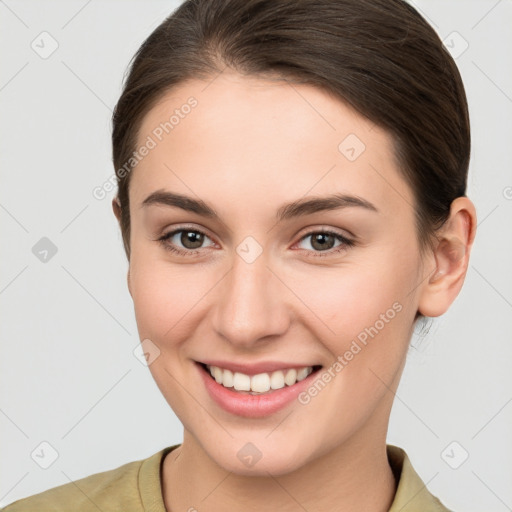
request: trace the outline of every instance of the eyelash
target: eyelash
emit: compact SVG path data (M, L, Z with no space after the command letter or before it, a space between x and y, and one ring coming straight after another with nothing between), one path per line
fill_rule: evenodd
M324 234L331 235L341 242L340 246L324 251L312 251L305 249L308 252L312 252L314 257L324 257L331 256L354 246L355 242L336 232L327 230L320 229L318 230L310 231L300 238L299 242L311 236L319 233ZM197 233L201 234L209 238L207 234L197 229L193 229L184 227L186 228L180 228L163 235L156 241L159 241L165 250L184 256L188 256L192 257L201 251L201 249L187 250L179 249L169 243L167 240L171 238L176 234L185 231Z

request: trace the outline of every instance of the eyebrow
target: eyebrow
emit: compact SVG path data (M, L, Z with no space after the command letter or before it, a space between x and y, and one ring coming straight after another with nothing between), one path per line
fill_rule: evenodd
M370 202L360 197L344 194L333 194L322 197L318 197L302 198L285 205L279 208L276 213L276 217L278 221L287 220L294 218L313 214L318 212L336 210L351 207L358 207L369 211L378 212L378 209ZM150 194L142 203L142 207L146 207L152 205L175 207L209 218L219 219L220 217L213 207L201 200L184 195L163 190L159 190Z

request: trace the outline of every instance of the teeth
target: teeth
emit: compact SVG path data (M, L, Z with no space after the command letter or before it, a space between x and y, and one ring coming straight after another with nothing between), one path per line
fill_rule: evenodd
M284 376L284 380L287 385L290 386L296 383L297 371L294 369L289 369L285 375Z
M218 384L222 383L223 379L223 371L218 367L213 367L213 376Z
M263 374L258 374L251 377L251 381L250 386L252 391L262 393L266 392L270 390L270 377L268 373L261 373Z
M233 387L234 383L234 377L233 373L229 370L225 369L227 370L221 370L222 377L221 381L223 386L228 387Z
M233 378L233 386L236 390L245 391L250 391L251 387L251 378L247 375L241 373L235 372ZM214 371L217 370L223 371L220 368L214 367ZM223 385L223 380L222 382L218 382Z
M302 368L297 371L297 381L300 381L304 379L309 375L308 370L307 368Z
M282 371L277 371L273 372L270 378L270 388L275 390L283 388L285 386L285 382L284 375Z
M234 373L229 370L220 368L215 366L207 366L210 373L216 382L227 388L233 388L238 391L249 392L253 394L266 393L270 391L293 385L297 382L302 380L312 373L313 369L311 366L294 369L280 370L269 373L263 373L251 376L237 372Z

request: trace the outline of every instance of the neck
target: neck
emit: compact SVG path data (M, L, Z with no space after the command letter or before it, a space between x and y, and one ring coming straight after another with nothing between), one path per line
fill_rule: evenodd
M278 477L270 476L251 477L228 472L214 462L190 433L185 431L183 444L174 450L165 458L163 468L163 488L164 502L168 512L206 508L211 512L240 509L247 510L266 510L272 503L272 509L284 512L319 512L325 510L336 510L340 512L363 510L374 512L388 512L394 498L397 484L387 458L385 435L375 435L375 429L368 431L368 424L347 441L304 465L299 469Z

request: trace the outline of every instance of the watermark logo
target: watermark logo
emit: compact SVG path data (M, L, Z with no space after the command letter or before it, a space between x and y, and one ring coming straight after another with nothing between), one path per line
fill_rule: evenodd
M462 55L468 48L469 44L465 38L457 31L452 31L443 41L444 45L450 53L453 58L456 59Z
M58 49L59 45L56 39L50 34L46 31L42 31L31 43L31 47L34 52L41 58L45 60L47 59Z
M469 458L469 454L465 448L461 444L456 441L452 441L441 453L441 457L448 466L453 469L457 469Z
M136 358L141 364L145 366L149 366L159 357L161 352L158 346L153 342L149 339L144 339L141 343L137 345L133 351L133 353Z
M102 184L93 188L92 193L93 197L98 200L104 200L108 193L114 191L117 185L117 178L124 179L153 149L157 147L159 143L179 125L198 104L198 100L193 96L188 98L186 103L182 104L180 108L176 108L168 120L162 122L152 130L151 134L147 136L144 142L132 154L123 165Z
M55 448L47 441L43 441L32 451L30 455L34 462L43 469L47 469L59 458L59 454Z
M37 258L43 263L48 263L58 251L57 247L50 239L46 237L42 237L32 248L32 252L36 258Z
M350 347L341 355L339 355L334 363L320 374L307 389L298 395L298 401L303 405L309 404L313 398L317 396L326 386L330 382L353 360L355 356L361 352L371 339L375 338L396 315L402 311L403 307L401 303L396 302L384 313L380 314L378 319L371 326L367 327L358 334L356 338L352 340Z
M259 243L252 236L248 236L237 246L236 250L237 254L247 263L250 264L254 262L262 253L263 249Z
M248 442L238 451L237 456L242 463L248 467L253 467L262 457L262 453L252 442Z
M356 134L350 133L338 146L338 150L351 162L355 161L365 150L366 148L365 144L362 141Z

